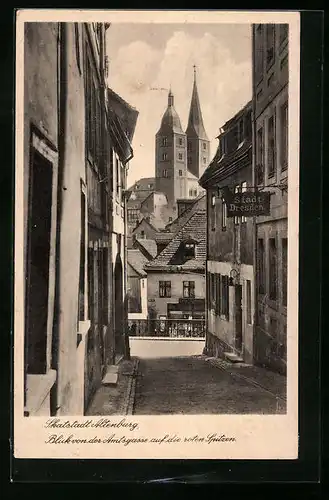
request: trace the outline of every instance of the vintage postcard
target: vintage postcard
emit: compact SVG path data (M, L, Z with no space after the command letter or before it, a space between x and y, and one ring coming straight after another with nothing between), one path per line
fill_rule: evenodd
M25 10L17 10L16 33L15 317L14 330L14 454L15 458L298 459L298 337L299 119L300 20L297 12Z

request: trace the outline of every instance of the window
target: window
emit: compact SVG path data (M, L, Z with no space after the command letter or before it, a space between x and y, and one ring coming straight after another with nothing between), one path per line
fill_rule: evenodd
M275 25L273 24L267 24L266 27L266 57L267 67L271 66L274 62L275 56Z
M197 191L195 188L194 193L193 191L195 198L197 195Z
M145 238L145 231L143 230L141 230L140 234L141 238Z
M257 185L263 184L264 180L264 144L263 129L262 127L258 129L257 134L256 158L256 170L255 174L256 180Z
M183 139L181 138L180 137L178 141L180 146L183 145Z
M211 207L210 214L210 226L212 231L216 230L215 229L216 223L216 195L214 194L211 195L210 203Z
M276 166L275 143L275 118L273 114L269 119L268 124L268 176L269 178L274 177L274 176L276 172Z
M183 297L186 298L195 298L195 282L193 281L183 281Z
M211 283L211 309L213 310L215 309L216 293L216 289L215 274L213 273L211 273L211 279L210 277Z
M163 137L162 140L162 146L167 146L167 137Z
M222 230L226 230L227 222L227 206L225 201L223 197L222 200Z
M49 273L52 226L51 228L52 202L53 164L34 148L32 149L29 194L28 241L26 295L26 323L25 328L26 364L27 373L37 374L46 373L47 369L47 352L49 304Z
M166 178L168 177L168 171L169 170L165 169L163 171L163 177Z
M162 159L163 161L167 161L168 157L167 153L163 153L162 155Z
M164 298L170 298L171 296L171 281L159 281L159 297Z
M137 209L128 209L127 212L127 219L128 223L134 223L138 221L139 215L139 210Z
M257 271L258 283L258 290L260 294L265 294L265 254L264 241L262 238L258 239L257 252L257 257L258 267Z
M288 38L289 26L288 24L280 24L279 27L279 42L281 46Z
M283 237L282 242L282 302L284 306L287 306L287 270L288 256L287 252L288 248L288 239Z
M215 303L216 301L215 310L216 315L220 316L221 312L221 275L219 274L214 275L216 276L215 281L216 279L216 298Z
M183 154L182 153L178 153L178 158L179 160L183 160Z
M151 189L153 189L153 184L148 184L148 188Z
M117 196L119 196L120 190L120 170L119 161L117 157L115 157L116 171L116 192Z
M192 145L190 141L188 141L187 144L187 151L191 151L192 149Z
M169 222L172 222L172 217L170 217L168 218Z
M193 243L187 243L186 241L185 246L185 257L188 259L194 258L195 256L195 244Z
M246 280L246 320L248 325L252 324L251 304L251 282L250 280Z
M191 156L188 156L188 164L191 165L192 161L192 160Z
M240 217L238 216L234 216L234 224L237 225L239 224ZM236 187L235 185L234 191L235 193L239 193L240 191L240 187L238 184Z
M203 163L206 164L207 162L207 158L205 157L203 157Z
M281 107L280 128L281 133L280 135L280 139L281 145L280 143L281 151L280 149L281 169L282 171L286 170L288 165L288 103L286 103Z
M270 238L269 241L269 297L272 301L277 299L277 255L276 238Z
M242 181L241 188L241 192L243 193L247 191L247 183L245 180L243 183ZM242 223L246 223L247 221L247 217L243 215L242 217L241 215L241 221Z
M264 56L263 53L263 27L261 24L257 26L255 34L255 78L257 83L262 79L264 66L263 61Z
M85 102L86 110L86 150L88 157L95 167L99 166L98 165L100 150L100 140L101 132L100 128L101 120L101 116L100 95L95 82L89 56L87 56L86 67L86 98Z
M85 317L85 260L86 256L85 247L86 243L85 239L86 235L85 227L86 215L86 201L85 194L81 191L81 198L80 202L81 206L81 216L80 223L81 227L80 231L80 260L79 283L79 296L78 319L80 321L84 321Z
M207 146L205 142L203 142L203 150L206 150L207 148Z
M182 174L182 170L179 170L179 175L181 178Z
M221 279L221 313L225 316L228 321L229 319L229 277L227 276L222 276Z

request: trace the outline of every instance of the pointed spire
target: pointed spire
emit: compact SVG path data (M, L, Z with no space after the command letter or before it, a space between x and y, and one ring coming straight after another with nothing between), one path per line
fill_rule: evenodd
M171 85L170 87L168 97L168 106L173 106L174 104L174 97L171 89Z
M193 68L194 72L194 78L192 96L191 100L189 116L188 125L186 131L186 135L197 135L201 139L208 140L208 138L204 127L203 120L199 98L197 86L196 75L196 67L194 64Z

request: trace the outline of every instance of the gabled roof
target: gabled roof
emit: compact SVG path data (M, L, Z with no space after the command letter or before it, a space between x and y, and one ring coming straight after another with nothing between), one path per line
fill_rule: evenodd
M205 188L207 187L225 180L241 169L251 165L252 159L252 148L251 137L247 136L235 149L224 154L221 153L220 143L219 143L215 156L199 180L200 185ZM246 105L235 114L231 119L226 122L222 128L225 131L217 137L220 138L227 133L230 134L240 118L244 115L250 116L250 129L251 127L251 100Z
M139 113L135 108L128 103L119 95L112 89L108 88L108 99L109 107L116 113L120 120L123 126L125 132L129 140L132 141Z
M206 211L206 194L202 193L198 197L194 199L194 203L189 206L183 213L172 222L166 225L166 229L172 232L176 233L192 216L196 211L200 212L201 211Z
M219 152L218 150L214 158L199 180L200 185L203 187L207 187L217 182L223 181L231 176L241 169L249 165L251 166L252 157L251 156L252 150L251 141L245 140L237 149L230 153L220 156Z
M148 194L155 189L151 188L148 188L149 183L150 184L154 184L152 185L155 186L155 181L156 181L155 177L149 177L145 178L142 178L135 182L128 190L129 191L135 191L137 192L144 191L144 190L148 192L147 194ZM138 188L137 190L137 186L138 184Z
M177 269L176 265L172 266L170 263L178 250L179 250L181 243L188 239L193 239L198 242L195 249L195 258L190 260L178 267L185 269L204 269L206 258L206 227L207 218L206 211L194 212L190 219L185 223L166 247L154 260L148 263L145 267L146 270L171 269Z
M133 232L137 230L137 229L143 222L149 225L153 230L157 232L158 230L146 217L142 217L137 224L134 229Z
M147 239L143 238L143 239L136 238L134 242L134 248L141 246L146 253L149 257L148 261L156 257L157 253L157 248L156 241L152 239Z
M145 264L148 262L147 258L137 249L128 249L127 252L127 261L130 266L142 277L145 277L147 274L144 269Z

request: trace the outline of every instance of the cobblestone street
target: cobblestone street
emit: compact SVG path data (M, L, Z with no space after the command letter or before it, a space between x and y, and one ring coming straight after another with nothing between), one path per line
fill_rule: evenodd
M150 414L263 414L285 413L285 378L281 376L260 368L246 365L235 366L227 363L200 355L192 356L148 358L140 359L139 364L133 413L137 415Z

